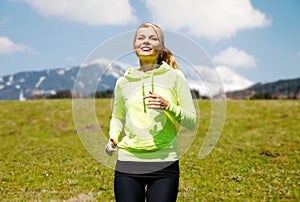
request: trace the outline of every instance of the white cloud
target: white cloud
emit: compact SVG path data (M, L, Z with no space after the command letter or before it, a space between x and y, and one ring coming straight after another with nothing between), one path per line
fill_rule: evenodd
M21 44L17 44L12 41L8 38L6 37L0 36L0 54L12 54L14 53L21 52L33 54L39 54L39 52L25 45Z
M246 89L254 84L255 83L242 76L237 73L230 68L225 66L218 66L216 69L218 72L222 82L223 87L225 92L228 92L233 91Z
M229 38L235 35L237 31L254 28L267 26L272 22L267 18L265 14L254 8L249 0L190 0L186 1L178 0L146 0L147 7L153 16L153 20L161 26L177 30L185 30L190 34L197 37L203 37L212 40L217 40Z
M233 47L230 47L225 50L220 52L219 54L214 57L215 62L219 64L227 65L233 67L256 67L256 62L254 57L250 55L243 51Z
M92 26L113 25L124 25L137 20L133 13L134 12L130 5L129 0L18 0L23 1L28 3L34 8L41 14L45 16L54 16L63 18L71 21L76 22L87 24Z

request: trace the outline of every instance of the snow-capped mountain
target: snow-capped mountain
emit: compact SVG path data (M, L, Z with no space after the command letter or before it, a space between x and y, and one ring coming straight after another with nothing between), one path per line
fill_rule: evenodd
M89 80L84 84L97 85L93 86L94 90L101 91L109 89L113 89L116 80L118 76L124 74L125 70L127 67L120 63L115 63L111 66L109 61L103 60L97 60L80 66L78 66L61 68L48 70L24 72L18 73L11 75L0 77L0 100L14 100L25 99L35 95L48 94L54 94L60 90L73 90L76 79L79 80L84 78ZM104 74L98 75L100 71ZM89 88L86 85L85 88ZM101 82L98 81L101 79Z
M182 69L187 79L189 85L191 89L195 89L199 91L201 95L206 95L204 96L212 97L224 94L224 93L247 88L253 85L254 83L243 77L238 74L229 68L224 66L215 67L197 66L185 68Z
M42 94L54 94L60 90L70 90L79 93L87 94L92 92L113 89L117 78L124 74L126 70L130 65L117 62L110 63L110 61L103 59L99 59L92 62L87 63L80 66L69 67L40 71L23 72L0 77L0 100L23 100L35 95ZM182 69L187 79L189 86L194 89L199 90L201 95L206 95L210 96L216 93L244 89L254 84L226 67L219 67L215 69L211 69L204 67L197 67L197 69Z

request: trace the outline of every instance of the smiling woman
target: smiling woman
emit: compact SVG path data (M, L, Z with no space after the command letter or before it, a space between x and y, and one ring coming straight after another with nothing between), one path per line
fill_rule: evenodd
M190 91L183 73L179 69L173 54L165 47L163 32L158 26L151 23L144 23L136 31L133 43L134 50L139 60L139 68L130 68L126 71L124 76L119 78L116 82L114 104L110 126L109 134L110 138L106 146L106 151L110 155L118 149L118 160L116 164L114 187L116 200L121 201L142 202L146 197L148 202L161 201L161 202L176 201L178 191L179 177L179 161L177 138L179 131L178 125L191 129L195 128L197 124L197 116ZM147 192L144 191L147 186Z
M137 30L136 36L134 40L134 47L136 55L139 57L140 61L142 67L146 67L148 62L149 65L150 64L156 64L155 60L158 60L158 57L162 50L163 49L162 40L155 31L154 29L145 28L141 28Z

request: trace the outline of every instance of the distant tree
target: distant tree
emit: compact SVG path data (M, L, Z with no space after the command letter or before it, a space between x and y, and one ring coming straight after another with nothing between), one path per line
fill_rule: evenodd
M95 93L91 94L91 97L100 98L112 98L113 96L113 90L106 90L104 91L98 91Z
M275 99L271 93L267 92L259 92L261 93L257 93L253 95L250 99L253 99L251 100L256 99Z
M195 89L191 89L191 92L193 99L200 99L200 95L199 91Z
M32 100L43 99L47 98L47 95L43 94L36 94L32 95L27 99Z
M48 95L47 98L50 99L68 99L72 98L72 92L69 90L60 90L55 93L57 94L52 95Z
M195 89L192 89L190 90L192 95L193 99L211 99L207 96L205 96L203 95L202 97L199 91Z

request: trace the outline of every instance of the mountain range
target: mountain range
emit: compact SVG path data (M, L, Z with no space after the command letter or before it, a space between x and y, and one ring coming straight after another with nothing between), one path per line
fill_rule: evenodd
M103 59L99 59L82 65L39 71L22 72L11 75L8 75L0 77L0 100L24 100L36 95L50 95L62 90L76 91L76 93L87 94L97 91L112 90L117 79L124 74L129 65L127 64L116 62L112 63L111 61ZM212 97L219 93L223 93L242 90L254 85L254 83L239 75L231 69L224 66L214 68L200 67L182 69L191 88L199 91L201 95ZM83 92L78 92L81 88Z
M244 90L239 90L231 92L227 92L227 98L238 99L300 99L300 78L293 78L295 79L290 79L280 80L263 84L261 83L257 83Z

